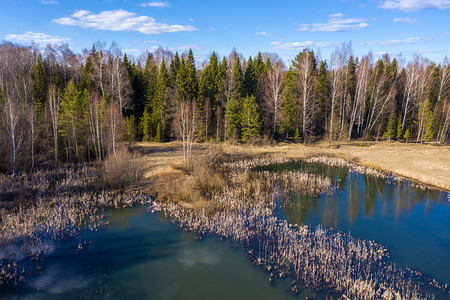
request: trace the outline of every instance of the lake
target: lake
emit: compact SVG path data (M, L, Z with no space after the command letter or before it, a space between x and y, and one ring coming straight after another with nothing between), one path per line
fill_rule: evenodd
M53 244L48 254L38 261L24 260L26 281L2 291L5 297L35 299L77 299L81 298L120 299L140 298L155 299L293 299L288 292L290 279L277 279L270 284L267 274L261 267L251 266L246 250L228 241L211 236L202 237L182 230L158 213L154 214L147 212L145 205L132 208L107 210L105 220L107 224L94 231L81 231L78 237L48 242ZM402 267L408 266L441 283L450 283L450 233L450 202L447 193L429 189L424 191L410 186L408 182L392 182L355 173L345 169L301 162L264 167L261 169L279 172L286 170L299 170L332 178L335 189L334 194L309 197L287 195L281 200L282 205L277 211L278 217L286 219L293 224L322 225L340 230L360 239L373 240L388 248L393 262ZM296 297L322 298L326 295L303 289Z

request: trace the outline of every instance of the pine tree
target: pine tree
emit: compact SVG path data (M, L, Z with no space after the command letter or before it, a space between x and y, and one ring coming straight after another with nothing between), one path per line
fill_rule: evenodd
M427 143L428 142L432 141L435 133L434 128L434 119L433 112L431 108L431 103L429 103L428 108L425 126L425 130L424 139Z
M327 117L327 104L329 103L330 93L330 86L327 75L326 64L324 61L321 61L317 76L316 86L315 89L316 97L315 110L313 124L313 130L315 134L319 136L323 136L325 129L325 121Z
M403 137L404 137L404 140L405 138L407 143L409 141L407 140L411 137L411 133L409 128L407 128Z
M286 73L284 81L284 96L282 100L281 109L281 131L288 135L293 133L298 127L298 116L299 114L297 102L298 96L295 92L295 85L296 75L294 71L290 68Z
M156 85L156 89L153 103L152 104L152 115L151 117L153 126L156 130L158 129L154 127L160 126L160 132L161 136L160 139L164 140L164 126L162 126L165 122L164 117L165 119L165 113L166 109L165 100L167 86L168 84L169 76L167 72L164 59L161 64L159 74Z
M396 123L396 117L394 113L392 112L389 117L388 125L386 135L388 140L391 140L396 138L397 132Z
M86 111L85 108L85 100L81 93L78 90L73 80L71 80L64 91L60 105L59 114L60 114L59 118L60 122L59 131L60 135L63 139L63 141L66 146L66 157L68 161L72 161L74 158L81 159L80 152L80 148L81 138L86 127L85 118Z
M35 102L36 109L38 114L38 118L41 120L45 102L47 98L48 80L41 62L41 56L39 55L35 66L32 74L33 84L33 91Z
M192 50L189 50L188 54L187 59L182 58L178 72L177 78L177 82L179 94L181 99L188 100L192 100L197 98L198 94L198 84L196 76L196 71L195 62Z
M152 109L154 105L153 102L155 97L157 86L156 88L157 82L158 70L152 54L149 54L147 58L146 67L145 65L144 74L144 86L146 102L145 100L145 107L150 110Z
M249 96L255 96L258 81L257 80L256 72L251 55L247 63L247 66L244 77L244 95Z
M178 71L180 67L180 61L179 57L178 52L176 52L174 57L171 62L170 67L168 82L168 86L175 88L176 86L178 74Z
M261 122L259 112L259 108L257 104L254 96L247 96L244 101L242 113L241 118L241 129L242 127L241 137L242 141L249 141L251 138L259 136L261 128Z
M244 97L244 80L240 62L239 58L237 56L236 61L233 70L233 97L235 98L239 98Z
M140 119L140 127L143 135L142 142L149 142L151 139L151 118L149 113L147 109L145 109L141 118Z
M398 116L397 126L396 139L398 140L402 138L403 137L402 122L401 115Z
M240 136L241 120L242 106L240 100L240 99L232 97L228 102L226 109L227 125L227 137L236 139Z
M161 124L159 123L158 122L156 132L154 140L154 142L160 143L161 141Z

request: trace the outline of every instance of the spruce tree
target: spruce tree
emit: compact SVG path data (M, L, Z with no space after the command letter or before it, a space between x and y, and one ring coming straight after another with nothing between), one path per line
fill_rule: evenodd
M240 62L239 58L237 56L236 61L233 70L233 97L235 98L239 98L244 97L244 80Z
M395 139L397 135L396 121L396 117L394 113L392 112L389 117L388 125L386 134L389 141L390 140Z
M314 133L319 136L323 136L325 129L325 121L327 117L327 106L330 100L330 84L327 76L326 63L322 60L318 71L316 85L315 90L316 94L315 113L314 111L313 129Z
M250 57L248 61L247 66L244 77L244 95L249 96L255 96L258 81L257 80L256 71L253 62L252 58Z
M402 139L403 136L402 123L401 115L398 116L397 127L396 138L397 140Z
M433 112L431 108L431 102L429 102L427 106L428 108L427 113L425 126L424 141L428 142L432 141L435 133L434 128L434 119Z
M178 74L178 71L180 67L180 61L179 57L178 52L176 52L174 57L171 62L170 67L168 82L168 86L175 88L176 86Z
M227 125L227 137L236 139L238 138L240 134L241 124L241 120L242 106L239 98L235 98L233 97L228 101L226 109Z
M142 134L142 142L149 142L151 139L151 118L149 113L147 109L145 109L141 118L140 119L140 127Z
M41 119L44 108L44 105L47 98L48 80L43 68L41 60L41 56L39 55L35 66L32 74L33 84L33 92L35 101L35 105L39 119Z
M242 141L249 141L251 138L259 136L261 128L261 122L260 118L259 109L254 96L247 96L244 101L243 106L241 118L241 137Z
M409 128L407 128L403 137L404 137L404 140L405 138L407 143L409 141L407 140L411 137L411 133Z

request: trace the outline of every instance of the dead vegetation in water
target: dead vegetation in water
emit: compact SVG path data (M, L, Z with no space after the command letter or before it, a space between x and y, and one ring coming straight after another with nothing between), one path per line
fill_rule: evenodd
M82 229L95 230L102 221L102 211L109 207L126 207L134 205L143 199L131 194L122 192L124 188L137 182L141 175L140 168L133 162L128 152L120 152L116 157L107 159L104 164L78 165L42 170L37 170L29 174L21 174L14 178L4 175L0 175L0 286L12 281L16 283L20 278L19 261L28 257L37 257L47 252L52 246L55 239L74 236Z
M209 166L213 171L196 171L194 167L187 175L205 174L211 177L210 172L217 172L226 184L201 199L203 205L197 205L195 201L190 203L173 201L151 201L149 211L162 211L182 228L202 234L213 234L230 239L247 249L253 263L264 268L272 278L290 276L295 279L290 290L294 295L298 290L297 283L315 289L325 289L342 298L359 299L432 299L434 295L429 295L422 287L424 283L413 272L397 268L387 261L388 255L386 248L372 241L359 240L348 234L324 228L320 226L314 229L304 225L290 224L285 220L279 219L274 213L279 205L280 196L284 193L295 193L314 196L333 191L330 178L293 171L279 173L264 171L253 171L256 166L286 163L285 159L262 157L251 159L242 159L231 157L222 161L222 165L204 162L203 166ZM326 160L342 167L354 167L343 160L320 158L322 163ZM381 176L377 171L366 168L353 170ZM199 189L191 177L193 184L190 188Z

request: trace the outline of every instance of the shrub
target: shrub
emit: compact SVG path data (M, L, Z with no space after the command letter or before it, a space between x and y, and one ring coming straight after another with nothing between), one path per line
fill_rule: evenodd
M142 169L133 159L133 155L125 148L117 150L116 155L112 154L104 161L103 166L102 181L105 186L112 188L124 188L130 185L137 183L142 175Z

